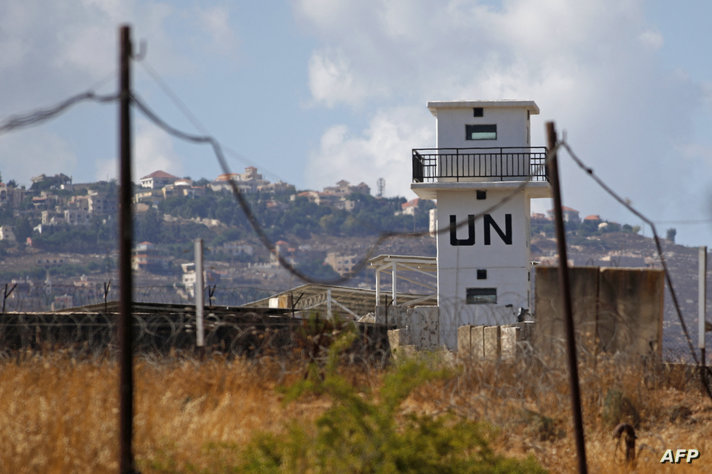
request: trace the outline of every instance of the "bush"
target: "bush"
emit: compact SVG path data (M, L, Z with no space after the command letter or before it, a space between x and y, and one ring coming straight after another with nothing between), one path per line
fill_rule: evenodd
M424 414L404 413L403 404L413 390L426 382L448 376L448 371L434 369L419 361L407 360L395 367L386 374L380 389L374 394L366 387L357 387L337 373L338 355L354 340L352 335L333 343L325 372L312 371L307 379L296 384L287 390L289 400L308 394L328 395L333 403L316 421L314 426L305 426L295 423L289 425L286 435L258 434L244 451L243 464L238 468L238 472L403 472L450 473L545 472L532 457L522 461L495 454L488 444L494 431L487 425L460 419L450 414L438 416Z

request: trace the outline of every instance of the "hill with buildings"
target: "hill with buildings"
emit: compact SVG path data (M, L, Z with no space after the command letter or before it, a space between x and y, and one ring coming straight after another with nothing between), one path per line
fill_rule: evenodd
M333 279L340 275L352 275L349 286L374 287L373 274L369 269L353 275L353 268L366 253L435 256L435 245L433 236L391 238L372 250L379 236L387 232L427 232L432 200L374 197L365 183L353 185L344 180L322 190L297 190L286 182L270 183L251 166L242 173L194 181L157 171L140 179L134 190L135 240L133 263L140 298L171 302L190 299L190 264L193 260L193 240L201 237L205 242L208 279L220 304L241 304L303 283L284 269L260 242L231 192L230 179L235 181L279 255L315 279ZM117 186L115 182L73 183L70 177L60 175L34 177L29 188L21 187L11 180L0 184L0 284L16 289L13 297L34 292L42 296L23 300L24 309L40 309L97 302L99 296L112 299L111 281L116 281L116 238ZM640 235L636 226L606 221L599 216L580 217L575 209L565 208L570 263L578 266L659 267L660 263L653 240ZM684 314L696 315L697 250L674 244L674 229L668 229L664 243L665 254ZM531 221L531 258L540 264L557 264L554 228L550 216L535 213ZM668 298L665 324L673 328L677 323Z

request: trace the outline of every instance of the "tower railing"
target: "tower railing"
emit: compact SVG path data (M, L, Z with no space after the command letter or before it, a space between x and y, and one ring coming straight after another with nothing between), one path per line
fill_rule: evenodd
M508 181L549 181L546 169L546 147L492 147L490 148L425 148L412 150L412 177L414 183L429 183L455 181L469 181L473 179Z

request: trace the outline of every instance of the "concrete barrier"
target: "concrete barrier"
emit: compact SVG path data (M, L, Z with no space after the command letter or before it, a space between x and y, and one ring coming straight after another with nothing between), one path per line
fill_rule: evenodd
M500 359L501 353L500 326L486 326L484 329L484 357L487 359Z
M662 336L664 277L663 271L658 269L573 267L569 269L571 283L571 295L577 346L580 355L591 355L599 352L618 353L635 357L652 357L659 362L662 358ZM553 355L562 353L564 345L564 325L558 277L558 267L540 267L536 268L535 285L536 324L532 339L534 348L541 353Z
M485 347L484 330L485 326L478 325L476 326L470 326L471 342L473 357L480 359L485 358Z
M518 346L520 330L519 326L510 325L512 326L502 326L500 330L500 346L501 358L504 360L508 360L515 359L518 354Z

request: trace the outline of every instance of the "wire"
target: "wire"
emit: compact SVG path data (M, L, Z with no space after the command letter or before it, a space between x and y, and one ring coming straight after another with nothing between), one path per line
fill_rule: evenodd
M352 276L345 276L334 279L321 280L312 278L294 266L278 253L275 244L271 241L258 221L246 199L234 180L230 178L229 182L234 196L238 202L252 228L265 248L276 258L280 265L290 273L307 283L327 285L336 285L352 280ZM222 170L226 175L231 176L231 171L226 162L220 143L213 137L209 135L200 136L187 133L177 129L168 124L154 112L133 92L132 97L132 102L148 119L168 133L178 138L195 143L211 145ZM393 232L382 232L376 240L368 249L365 254L354 266L351 274L358 274L365 268L380 244L389 239L398 237L411 238L418 238L430 235L430 231L414 232ZM499 208L523 190L527 185L529 181L522 181L518 186L496 203L473 217L477 220ZM455 229L469 224L470 219L466 219L456 224ZM557 150L558 146L547 152L546 160ZM451 226L437 231L438 234L451 231Z
M153 68L146 62L145 57L142 57L139 63L153 79L164 93L173 101L176 106L186 117L198 131L205 135L209 134L204 126L190 110L187 106L172 90Z
M69 108L81 102L90 100L102 103L111 102L119 99L119 94L105 95L99 95L90 90L70 97L55 105L47 108L37 110L29 113L12 116L0 125L0 134L8 132L17 129L32 126L48 120L62 113Z
M658 224L667 224L686 225L703 224L712 222L712 219L692 219L688 220L676 220L658 221L654 221Z
M648 218L632 206L627 200L623 198L614 191L600 178L594 173L593 169L584 164L581 159L577 156L567 142L561 140L560 144L568 153L576 164L583 170L612 197L634 214L650 226L658 254L672 298L673 304L688 344L692 356L697 366L700 363L698 359L690 336L679 305L678 300L666 262L662 249L661 243L656 230L655 224ZM709 387L706 387L709 395L712 397Z

